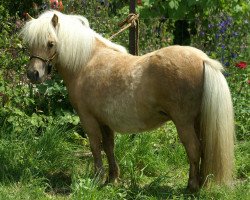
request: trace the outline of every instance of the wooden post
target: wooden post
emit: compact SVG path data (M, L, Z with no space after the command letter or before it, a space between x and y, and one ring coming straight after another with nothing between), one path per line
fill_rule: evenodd
M129 53L134 55L138 55L137 37L136 37L138 34L138 26L134 27L130 27L129 32ZM130 0L130 7L129 11L130 13L134 13L135 15L136 11L136 0Z
M138 35L138 28L137 23L136 27L130 27L129 32L129 53L133 55L138 55L138 48L137 41L138 43L136 35ZM129 13L131 13L135 14L136 12L136 3L135 1L137 0L130 0L130 6ZM136 135L137 134L131 134L130 138L132 139L130 140L134 140L134 139Z

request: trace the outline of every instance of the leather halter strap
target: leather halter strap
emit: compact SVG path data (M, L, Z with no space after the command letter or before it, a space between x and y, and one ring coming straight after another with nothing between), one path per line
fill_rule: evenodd
M54 59L57 54L56 51L50 58L46 59L40 56L36 55L32 55L30 56L30 60L34 58L40 59L41 60L47 64L48 64Z
M30 56L30 60L34 58L39 59L44 62L47 68L48 74L50 74L52 67L51 61L54 59L57 54L56 51L50 58L46 59L37 55L32 55Z

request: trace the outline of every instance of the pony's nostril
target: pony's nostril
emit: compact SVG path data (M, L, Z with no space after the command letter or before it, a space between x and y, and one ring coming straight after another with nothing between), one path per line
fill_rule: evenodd
M38 81L39 79L39 72L36 70L29 70L27 73L27 77L32 81Z
M39 72L36 70L34 70L34 79L37 81L39 78Z
M27 71L27 75L28 79L32 80L33 79L33 75L32 71Z

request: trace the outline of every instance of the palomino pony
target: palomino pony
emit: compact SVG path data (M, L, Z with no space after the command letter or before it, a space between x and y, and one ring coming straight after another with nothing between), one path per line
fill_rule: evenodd
M74 15L66 15L56 11L47 11L37 19L32 19L26 23L21 33L24 39L30 46L31 55L27 75L32 82L43 82L48 73L49 64L54 66L64 80L72 105L79 115L83 127L89 138L96 173L103 172L103 165L101 155L102 147L106 154L109 166L108 182L115 182L119 175L119 168L115 159L114 150L114 131L125 133L141 132L158 127L167 121L172 120L177 128L179 137L185 148L190 165L188 187L192 191L197 191L204 183L209 175L213 175L215 183L231 185L234 157L234 122L232 102L228 86L222 72L223 68L220 63L210 58L204 53L196 48L185 46L171 46L140 56L134 56L127 53L124 47L117 45L104 38L89 28L86 18Z

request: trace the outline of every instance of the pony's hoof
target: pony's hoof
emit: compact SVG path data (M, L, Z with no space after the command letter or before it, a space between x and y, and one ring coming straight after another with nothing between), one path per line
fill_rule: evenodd
M189 183L187 187L187 190L191 193L195 193L199 191L200 187L198 183L197 184L191 183Z
M105 182L105 185L110 184L111 184L115 186L117 186L119 182L118 179L119 178L107 178Z

